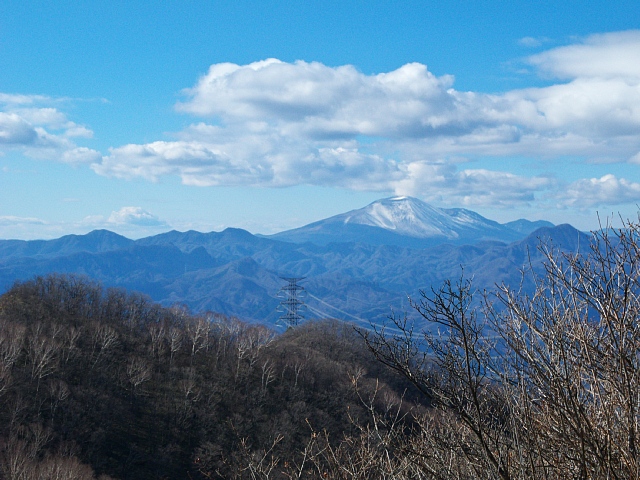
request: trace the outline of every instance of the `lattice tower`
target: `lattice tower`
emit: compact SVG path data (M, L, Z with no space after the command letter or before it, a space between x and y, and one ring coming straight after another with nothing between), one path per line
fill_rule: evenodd
M306 277L280 277L288 283L280 289L278 296L284 299L280 303L279 311L284 313L278 318L289 328L297 326L304 318L302 312L305 308L305 304L301 299L305 293L304 288L297 283L301 281Z

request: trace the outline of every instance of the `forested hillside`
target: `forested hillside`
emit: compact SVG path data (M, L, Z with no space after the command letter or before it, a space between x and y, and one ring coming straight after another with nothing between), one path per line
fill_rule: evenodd
M298 461L313 432L326 432L337 440L353 428L350 418L366 417L351 381L357 375L362 395L372 391L375 379L381 377L389 399L402 394L404 388L373 359L363 342L350 326L335 322L311 323L277 337L264 326L247 325L236 319L210 314L195 316L180 308L162 308L138 294L112 289L106 290L87 280L70 276L49 276L18 284L0 298L0 446L4 479L49 478L47 471L67 471L58 478L91 478L92 473L117 478L234 478L265 450L269 457ZM82 472L73 477L68 471Z

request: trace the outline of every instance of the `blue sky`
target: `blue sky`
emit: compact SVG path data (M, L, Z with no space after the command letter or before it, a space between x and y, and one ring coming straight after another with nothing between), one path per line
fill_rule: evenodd
M636 218L640 197L640 8L636 2L411 1L235 2L192 1L136 2L7 1L0 3L0 238L51 238L105 227L135 239L171 229L208 231L240 226L254 233L273 233L363 206L379 198L398 194L415 196L440 207L465 207L502 222L524 217L571 223L582 229L597 228L598 215Z

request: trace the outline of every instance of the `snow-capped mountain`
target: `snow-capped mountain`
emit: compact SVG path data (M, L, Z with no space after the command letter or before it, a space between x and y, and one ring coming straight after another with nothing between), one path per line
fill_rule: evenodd
M360 210L356 210L331 218L346 224L354 224L367 225L386 229L402 235L420 238L443 237L450 239L460 238L460 231L471 229L501 229L500 225L496 222L491 221L471 211L462 209L454 209L446 210L434 207L429 204L412 197L393 197L374 202Z
M435 207L414 197L391 197L374 202L363 208L341 214L295 229L269 236L274 239L296 243L309 242L322 245L334 242L360 242L372 244L385 244L418 247L429 246L440 243L471 244L487 240L509 242L517 240L524 236L523 232L488 219L472 211L460 208L444 209Z

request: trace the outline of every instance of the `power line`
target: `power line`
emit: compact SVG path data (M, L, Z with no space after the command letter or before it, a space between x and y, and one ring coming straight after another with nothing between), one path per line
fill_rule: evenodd
M357 328L362 328L365 330L374 331L375 329L371 322L360 318L336 307L319 298L315 296L308 292L308 296L337 311L356 320L361 326ZM308 304L307 308L318 315L328 318L331 317L327 313L314 308L309 305ZM401 330L395 327L389 325L385 325L384 328L386 331L398 334L401 333Z
M366 321L341 309L337 307L333 306L325 301L309 293L308 292L308 296L312 298L333 309L342 314L350 317L362 323L370 323Z
M305 277L280 277L284 280L288 282L286 286L282 287L278 293L278 297L285 299L281 302L277 311L284 312L278 319L288 328L295 327L305 318L302 314L302 310L307 310L321 318L334 318L336 317L327 313L302 301L301 298L308 295L310 297L333 310L340 313L344 317L350 317L360 324L360 328L367 330L375 330L370 322L354 315L330 304L324 300L306 291L298 282L302 281ZM392 326L386 325L385 330L396 333L400 333L400 330Z

